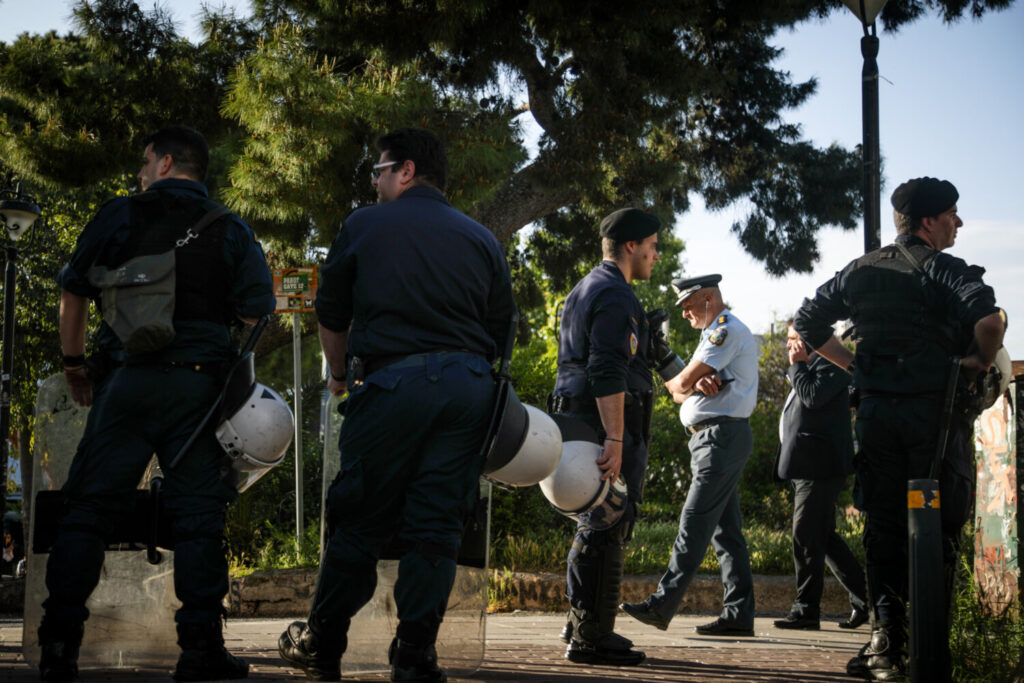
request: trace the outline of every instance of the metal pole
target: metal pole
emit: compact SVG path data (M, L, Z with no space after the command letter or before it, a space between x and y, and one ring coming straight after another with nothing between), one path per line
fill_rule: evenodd
M880 176L878 66L876 59L879 48L879 41L876 35L864 35L861 40L861 50L864 60L862 74L862 111L863 129L862 162L863 170L862 193L864 209L864 241L865 253L880 248Z
M949 674L948 670L944 671L944 641L947 637L947 619L942 550L941 512L938 481L934 479L918 479L908 481L908 534L910 623L909 628L909 666L910 680L915 683L947 681Z
M303 534L304 521L303 517L304 501L303 503L302 420L301 391L302 384L301 347L301 335L300 314L296 311L293 315L293 338L294 412L295 416L294 427L295 464L296 522L296 548L299 548Z
M6 501L11 399L14 350L13 346L15 327L15 289L17 250L14 246L6 246L6 262L4 286L4 312L2 342L3 346L0 361L0 443L0 496L0 520L6 512Z

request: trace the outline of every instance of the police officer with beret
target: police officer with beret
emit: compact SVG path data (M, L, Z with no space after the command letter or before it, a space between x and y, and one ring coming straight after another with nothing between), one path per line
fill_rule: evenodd
M672 281L683 316L694 328L703 330L697 350L685 368L665 385L677 403L681 403L680 418L689 435L692 481L681 514L678 534L673 546L667 570L661 578L656 592L640 603L622 603L622 609L641 622L666 631L702 561L709 543L713 544L719 560L724 590L724 605L719 619L695 628L698 635L753 636L755 603L749 556L742 530L738 482L752 450L753 436L748 419L755 405L758 381L757 344L747 327L725 306L719 286L722 275L715 274Z
M901 184L892 195L897 235L895 242L854 260L818 289L813 299L805 300L795 319L795 330L822 355L852 374L861 394L855 426L860 450L855 460L858 505L867 514L864 537L869 591L874 608L872 639L848 665L849 674L876 680L891 680L903 677L908 581L906 492L908 479L927 478L937 456L940 433L949 429L940 475L943 550L948 596L953 587L961 529L971 513L974 482L974 465L971 433L973 417L957 409L948 424L943 405L954 360L959 357L959 374L973 377L990 367L1001 345L1005 327L992 290L983 280L984 269L940 252L952 246L962 222L957 213L958 190L948 181L922 176ZM852 319L856 353L849 352L832 333L833 322Z
M389 651L392 681L446 681L446 675L437 665L435 642L454 580L464 521L475 502L483 463L481 451L496 393L491 364L505 342L515 310L509 270L501 245L490 231L455 209L443 197L448 168L444 147L437 137L422 129L402 128L377 140L380 157L372 173L380 204L356 210L346 218L322 268L316 304L322 346L331 370L327 388L336 396L350 393L340 436L341 470L328 492L328 539L308 622L293 622L280 638L280 656L315 680L338 680L351 619L373 595L377 580L377 561L385 545L395 536L404 549L394 591L399 623Z
M651 404L652 386L649 352L649 327L643 308L629 283L650 278L657 258L659 218L634 207L614 211L601 222L603 261L576 285L567 298L561 320L557 378L552 398L551 412L580 419L595 429L603 440L603 456L597 461L605 479L614 480L621 475L626 482L629 502L622 517L609 529L590 528L585 515L580 521L568 556L567 595L570 604L569 621L561 637L569 642L565 657L574 662L616 665L637 665L646 655L632 648L631 641L613 632L623 568L624 546L631 536L641 498L647 458L646 429Z
M247 224L209 200L204 181L210 153L201 133L187 127L171 125L145 138L144 164L138 174L143 193L108 201L82 232L70 261L57 277L62 290L60 328L65 373L74 401L93 407L62 491L68 506L47 564L47 596L39 632L41 678L50 682L77 678L77 657L87 616L86 602L99 580L105 554L105 533L132 512L135 489L154 452L163 466L165 511L170 515L174 545L175 592L182 604L175 616L181 653L174 676L178 681L245 678L249 666L225 651L222 636L223 599L228 589L227 564L223 546L227 504L238 498L236 489L223 478L226 456L211 430L202 435L174 468L167 465L193 433L220 392L233 351L228 325L237 320L253 321L274 311L272 280L259 244ZM101 373L87 374L84 352L89 299L101 304L101 291L90 274L97 268L116 268L147 246L174 249L175 259L173 338L159 349L126 353L122 342L105 320L100 326L97 347L104 360ZM208 217L217 216L196 234L191 230Z

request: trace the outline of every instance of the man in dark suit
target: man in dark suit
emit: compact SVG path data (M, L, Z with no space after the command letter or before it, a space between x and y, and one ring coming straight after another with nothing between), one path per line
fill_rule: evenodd
M793 553L795 563L797 595L789 615L773 623L777 628L819 630L820 601L823 591L825 563L849 593L852 610L850 618L838 624L843 628L856 628L868 620L864 571L835 528L835 505L848 477L852 472L853 444L850 423L849 391L850 375L816 353L810 353L789 320L787 324L788 377L792 386L780 419L780 445L774 472L777 479L791 480L794 488Z

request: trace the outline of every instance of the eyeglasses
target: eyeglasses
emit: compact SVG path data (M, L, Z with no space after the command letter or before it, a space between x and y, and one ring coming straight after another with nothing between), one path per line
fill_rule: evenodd
M373 180L379 179L384 169L399 163L398 161L390 161L388 162L379 163L373 165L370 175Z

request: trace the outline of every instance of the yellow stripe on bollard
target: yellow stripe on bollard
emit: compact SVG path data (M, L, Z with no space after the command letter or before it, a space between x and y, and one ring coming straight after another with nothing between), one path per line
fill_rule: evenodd
M907 505L908 509L925 509L923 508L937 509L941 508L940 501L940 494L939 490L931 491L931 500L926 502L924 491L920 490L908 490L907 497Z

